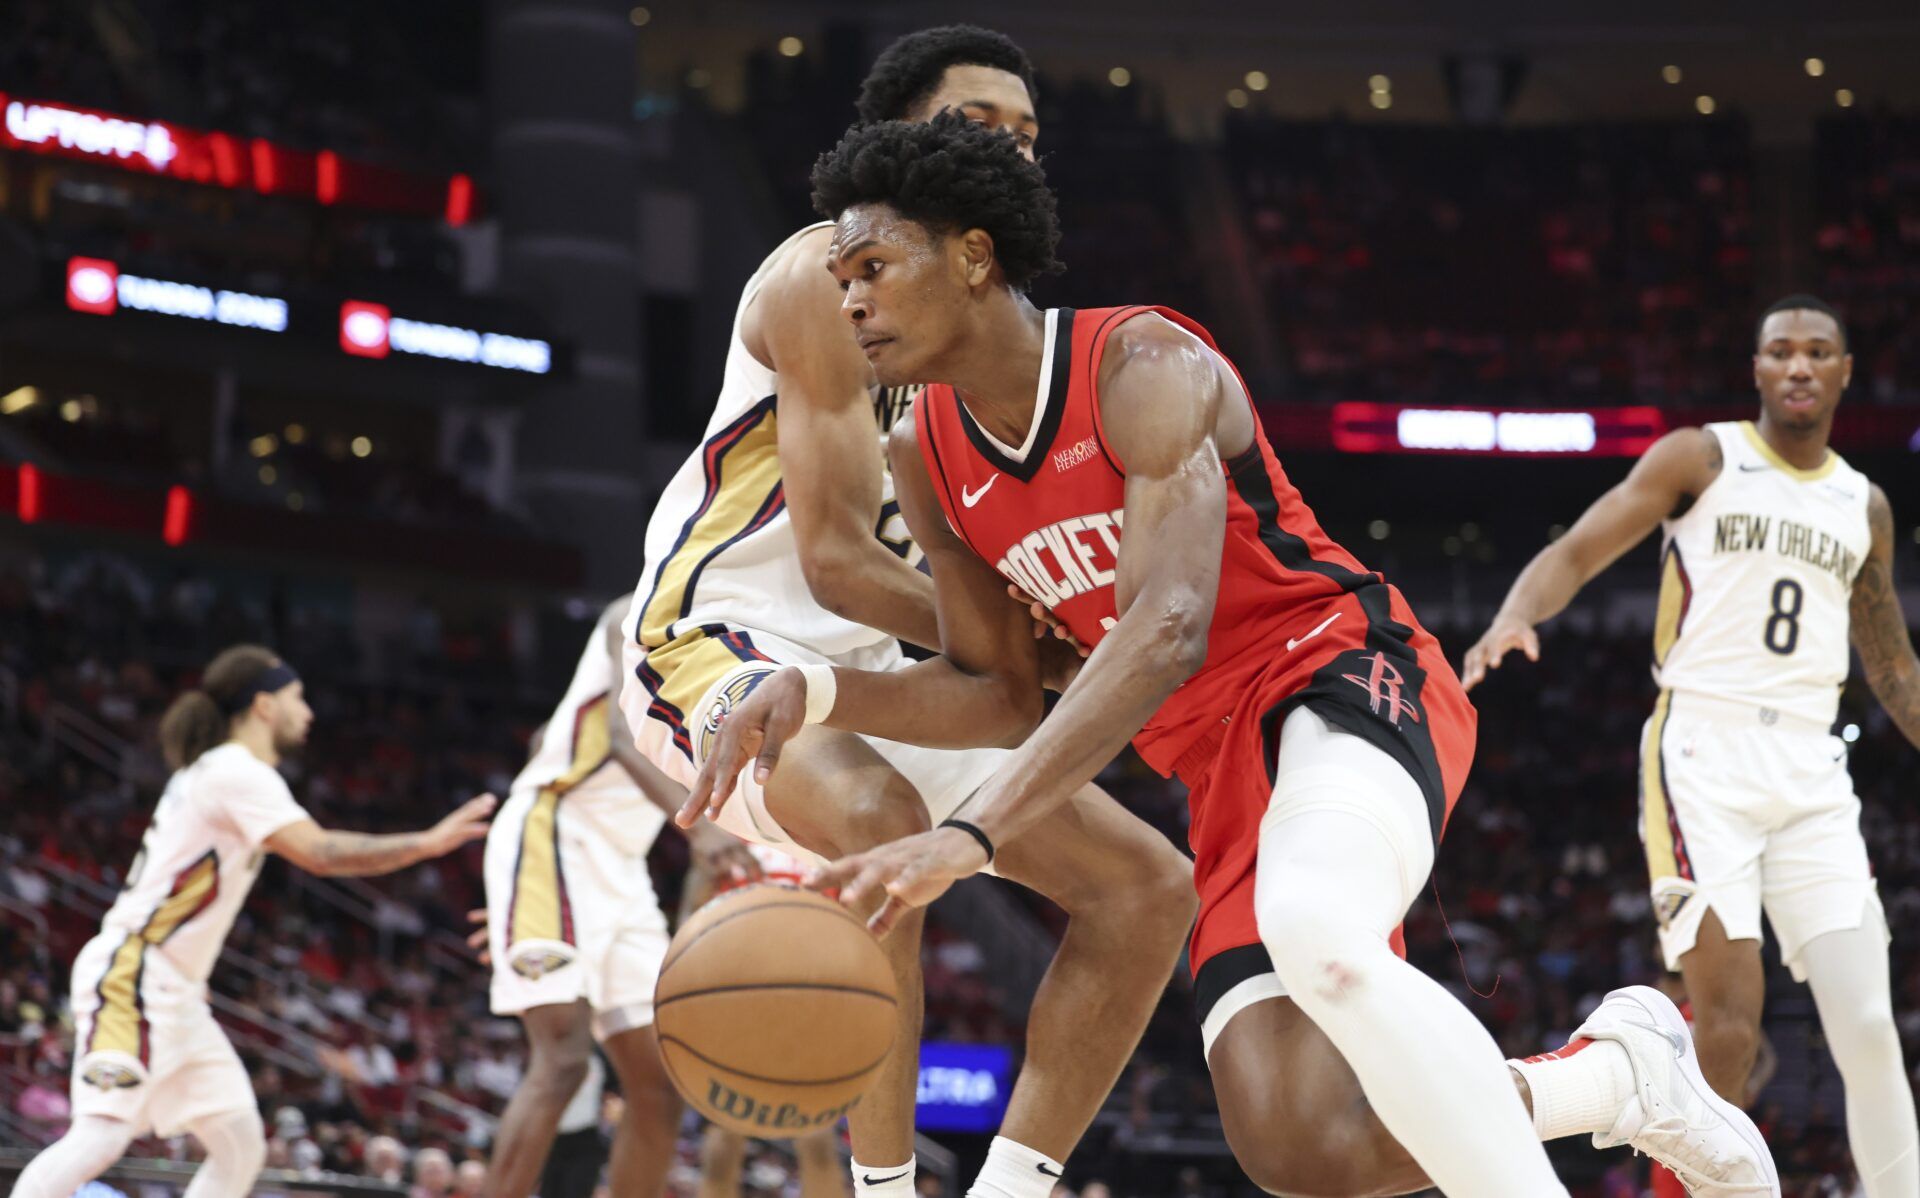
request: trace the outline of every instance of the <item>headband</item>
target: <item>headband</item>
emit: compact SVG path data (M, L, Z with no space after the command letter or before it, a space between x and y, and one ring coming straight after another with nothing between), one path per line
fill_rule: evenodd
M273 693L294 682L299 681L299 675L292 667L282 662L269 667L264 670L232 696L221 702L223 714L230 718L240 714L249 708L255 696L262 693Z

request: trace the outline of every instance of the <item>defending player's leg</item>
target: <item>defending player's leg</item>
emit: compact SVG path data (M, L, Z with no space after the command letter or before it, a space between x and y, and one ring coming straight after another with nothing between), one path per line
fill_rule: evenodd
M830 858L851 854L926 830L931 822L916 790L864 740L832 729L809 727L788 744L765 788L765 810L803 849ZM896 1048L865 1097L848 1115L856 1193L878 1196L911 1195L913 1183L914 1116L918 1083L918 1044L924 1017L924 986L919 962L923 914L915 911L881 943L894 972L899 997Z
M1056 1175L1104 1101L1134 1049L1176 963L1196 906L1189 862L1167 840L1096 787L1087 786L1049 818L1003 848L995 858L996 872L1051 899L1069 915L1069 926L1030 1009L1026 1055L997 1141L971 1193L976 1198L1045 1198L1054 1183L1038 1167L1044 1163ZM1021 1146L1045 1159L1029 1161L1014 1146Z
M539 1006L520 1013L531 1047L527 1071L502 1116L488 1168L488 1198L525 1198L533 1192L557 1131L562 1111L585 1079L593 1049L588 1005L583 1001Z
M1900 1039L1893 1014L1885 920L1876 897L1858 928L1818 936L1806 944L1797 958L1814 993L1823 1032L1844 1082L1848 1134L1856 1168L1868 1198L1907 1198L1920 1193L1920 1131L1911 1087L1905 1075Z
M18 1198L66 1198L108 1169L124 1154L136 1135L136 1127L122 1119L83 1114L76 1117L66 1133L36 1156L18 1176L13 1193Z
M674 1159L681 1104L666 1075L652 1023L610 1036L603 1044L620 1082L624 1111L613 1140L608 1181L615 1195L652 1198L664 1192L666 1178Z
M1701 1070L1717 1094L1735 1104L1743 1102L1759 1044L1766 981L1758 939L1730 939L1716 910L1708 909L1702 917L1693 947L1678 960L1693 1010L1693 1035L1700 1057Z
M845 1198L847 1190L837 1135L833 1130L812 1133L793 1142L800 1188L800 1198Z
M716 1125L706 1127L700 1147L700 1183L696 1198L742 1198L742 1177L748 1142L745 1137Z
M250 1192L266 1160L267 1142L258 1111L250 1108L206 1116L189 1124L189 1129L205 1150L205 1158L184 1192L183 1198L242 1198Z

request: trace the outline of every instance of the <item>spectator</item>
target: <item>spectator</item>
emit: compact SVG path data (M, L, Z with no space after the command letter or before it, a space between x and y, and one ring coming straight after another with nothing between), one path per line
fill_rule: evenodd
M480 1198L485 1189L487 1180L487 1166L485 1161L477 1159L469 1159L461 1163L456 1171L453 1193L459 1198Z
M380 1135L366 1141L363 1174L378 1180L394 1184L403 1184L407 1157L406 1151L397 1140L390 1136Z
M414 1182L409 1191L410 1198L445 1198L453 1188L455 1177L453 1165L448 1153L439 1148L429 1147L416 1152L413 1162Z

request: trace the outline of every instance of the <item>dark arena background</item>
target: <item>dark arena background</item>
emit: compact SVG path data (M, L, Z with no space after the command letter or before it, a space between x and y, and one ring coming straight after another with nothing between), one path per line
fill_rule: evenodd
M899 34L960 19L1005 31L1036 64L1040 162L1059 198L1066 272L1036 285L1040 306L1163 302L1204 322L1243 370L1277 454L1332 536L1404 590L1457 666L1522 567L1666 429L1754 416L1754 320L1780 294L1816 292L1845 314L1856 367L1832 443L1890 496L1906 615L1920 617L1920 13L1910 4L1405 2L933 4L730 0L246 3L235 0L3 0L0 31L0 1180L65 1130L74 1036L69 970L123 882L164 781L157 717L223 645L259 641L299 666L316 716L311 742L284 767L296 798L328 828L413 830L484 789L505 796L601 608L640 576L647 516L712 413L740 287L770 250L810 219L808 171L845 129L872 58ZM489 1014L488 972L465 942L468 910L484 906L479 844L382 879L319 879L270 857L211 978L213 1009L249 1069L269 1141L259 1192L480 1197L498 1117L526 1068L521 1025ZM1410 959L1456 993L1514 1056L1559 1044L1614 985L1664 979L1637 825L1638 739L1656 693L1648 672L1658 541L1637 548L1542 630L1545 653L1478 688L1479 752L1428 891L1406 924ZM919 1194L960 1198L979 1166L1018 1064L1030 1002L1065 920L1026 891L975 878L932 906L926 937ZM1258 1193L1226 1149L1183 965L1056 1193L1064 1198L1237 1198ZM1854 669L1839 717L1892 937L1894 1003L1909 1071L1920 1056L1920 761ZM1769 937L1763 1084L1752 1107L1791 1195L1855 1195L1842 1089L1808 990L1788 976ZM202 1149L188 1136L142 1139L88 1194L176 1194ZM1647 1191L1647 1160L1569 1138L1550 1150L1574 1194L1618 1198ZM586 1198L622 1100L608 1069L599 1100L553 1151L588 1168L548 1175L547 1198ZM1132 810L1184 846L1186 792L1125 754L1099 780ZM776 1144L750 1151L743 1194L800 1195L792 1153ZM650 857L661 900L675 910L689 851L670 829ZM667 1193L699 1192L701 1121L687 1115Z

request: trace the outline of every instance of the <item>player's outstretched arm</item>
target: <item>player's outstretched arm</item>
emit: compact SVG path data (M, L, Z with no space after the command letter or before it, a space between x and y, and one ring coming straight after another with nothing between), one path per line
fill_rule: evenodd
M374 834L329 830L308 818L280 829L266 840L263 846L308 872L320 876L369 876L390 873L425 860L437 858L486 836L489 817L498 802L492 794L483 794L467 801L428 830L408 833Z
M1529 660L1538 661L1540 649L1535 627L1563 610L1587 583L1713 482L1723 465L1718 439L1702 428L1686 428L1668 433L1643 455L1626 478L1595 501L1564 536L1545 547L1520 573L1487 631L1466 654L1461 682L1470 691L1513 650L1523 651Z
M1920 658L1917 658L1893 579L1894 522L1889 501L1879 485L1871 485L1867 509L1872 537L1869 553L1854 583L1850 609L1851 638L1859 653L1870 688L1910 743L1920 749Z
M808 586L816 602L841 617L931 649L939 648L932 583L876 535L880 529L884 464L872 393L873 375L840 309L838 285L824 267L827 229L802 240L751 305L742 333L779 376L776 411L778 447L785 499Z

